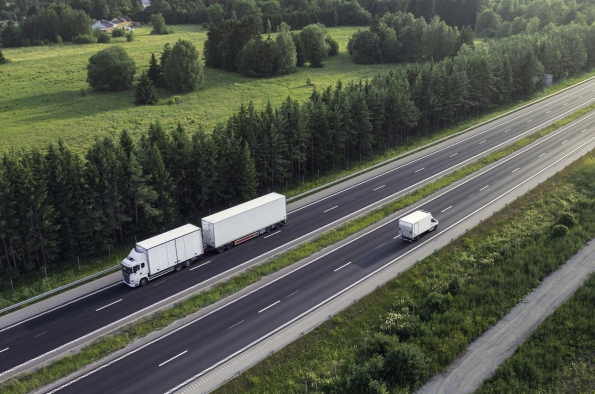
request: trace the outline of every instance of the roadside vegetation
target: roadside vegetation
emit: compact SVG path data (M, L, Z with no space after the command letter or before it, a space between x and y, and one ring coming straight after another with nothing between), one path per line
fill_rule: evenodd
M539 326L523 344L518 347L513 355L497 368L496 375L485 380L476 393L509 393L513 392L534 393L590 393L595 392L595 306L595 276L592 275L573 295ZM583 182L591 182L593 172L592 168L583 173ZM595 164L590 162L591 168Z
M302 393L307 382L310 392L343 393L398 393L413 392L431 376L444 370L470 343L498 321L548 274L554 271L595 235L593 196L595 192L595 153L579 160L438 252L430 256L365 298L215 391L220 394L241 392L252 393L273 392ZM492 392L492 387L499 387L501 392L536 390L536 385L529 383L532 376L539 378L538 366L531 366L534 361L540 365L556 359L561 341L574 339L568 311L565 322L557 318L557 332L565 328L570 331L558 341L553 340L549 351L536 354L537 342L525 353L525 358L501 371L507 376L513 371L525 374L524 383L508 386L487 386L484 392ZM576 312L588 311L591 321L593 316L592 305L583 297L576 300L585 304ZM593 341L590 334L577 342ZM536 337L541 345L546 338L542 335ZM555 231L563 225L566 231Z
M320 250L364 229L403 208L408 206L506 156L534 141L542 135L553 131L590 111L595 110L595 104L545 129L542 133L530 136L519 141L514 145L492 154L480 161L457 171L450 175L426 186L420 188L415 192L394 201L381 208L323 234L313 241L276 256L262 265L237 276L224 283L219 283L212 289L195 295L171 308L164 310L121 329L115 334L98 339L77 353L59 360L43 368L7 381L0 385L0 391L8 393L25 393L53 382L109 354L125 347L133 341L218 301L260 280L265 276L297 262ZM411 347L418 360L419 352ZM461 286L465 277L461 276ZM385 285L381 292L387 291ZM261 381L257 376L254 381ZM392 325L388 332L392 333Z

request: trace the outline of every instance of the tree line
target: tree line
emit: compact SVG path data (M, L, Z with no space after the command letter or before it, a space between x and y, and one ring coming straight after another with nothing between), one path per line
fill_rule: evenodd
M213 26L209 29L204 47L204 57L206 66L213 68L220 68L227 71L238 72L250 77L269 77L281 74L288 74L296 71L296 67L301 67L307 62L313 67L323 67L325 57L338 55L338 44L332 39L323 25L315 24L307 26L298 34L289 32L290 27L282 21L275 40L269 39L263 40L261 36L262 31L258 14L248 14L237 20L232 19L221 21L219 25Z

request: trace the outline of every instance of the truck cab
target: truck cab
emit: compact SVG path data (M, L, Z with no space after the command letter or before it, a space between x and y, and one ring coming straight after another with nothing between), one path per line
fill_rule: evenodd
M144 286L148 281L149 271L145 253L138 253L135 249L132 249L129 255L121 262L123 278L124 283L131 287Z
M399 220L399 234L403 240L411 242L417 241L422 234L433 231L436 229L439 223L428 211L418 210L404 217Z

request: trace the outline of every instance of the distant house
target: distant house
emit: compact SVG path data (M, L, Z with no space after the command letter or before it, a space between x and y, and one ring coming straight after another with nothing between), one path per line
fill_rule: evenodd
M106 33L111 33L118 26L113 23L113 22L106 20L99 20L92 25L92 30L100 30Z
M122 16L114 18L110 22L113 24L118 28L128 28L132 26L132 20L126 16Z

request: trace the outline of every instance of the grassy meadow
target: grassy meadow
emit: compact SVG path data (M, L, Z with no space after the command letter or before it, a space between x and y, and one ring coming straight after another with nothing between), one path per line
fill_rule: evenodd
M97 136L128 130L135 134L146 130L151 122L159 121L167 127L174 127L179 121L190 130L201 124L208 129L235 113L241 105L253 101L257 109L263 108L269 100L275 108L287 97L303 100L309 97L313 88L306 86L306 79L310 75L313 85L321 87L334 84L339 80L345 81L371 77L395 65L356 65L352 63L346 49L349 38L358 27L329 28L330 34L340 44L340 55L326 60L324 69L300 68L295 74L266 79L247 78L239 74L205 68L205 84L199 91L182 96L181 104L168 104L174 93L159 88L160 103L153 107L138 107L133 104L134 89L122 92L108 93L89 90L86 81L86 67L89 57L109 45L121 45L137 65L136 80L146 68L152 52L159 56L165 43L174 44L179 38L193 42L202 54L207 31L198 25L176 25L174 34L161 36L150 35L151 27L136 28L134 42L128 42L123 38L112 39L110 44L77 45L67 44L39 47L9 48L3 49L4 55L12 61L0 68L0 151L23 146L43 146L60 138L77 150L82 150Z

